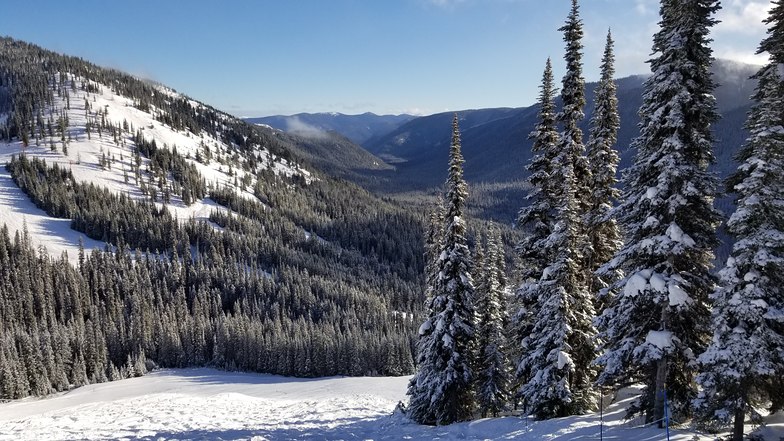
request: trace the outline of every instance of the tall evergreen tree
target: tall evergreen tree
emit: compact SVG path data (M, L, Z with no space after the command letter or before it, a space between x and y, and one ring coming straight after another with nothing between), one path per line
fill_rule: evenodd
M727 224L727 229L736 239L731 256L720 273L721 285L712 296L713 305L712 320L713 338L709 347L700 357L701 373L697 379L702 388L696 403L700 417L710 424L724 426L733 421L733 440L742 441L745 415L759 416L755 410L772 401L775 409L783 404L779 400L784 394L784 292L781 288L784 284L784 128L784 81L780 67L784 61L784 1L777 0L765 22L769 25L768 36L761 42L758 53L770 53L770 62L759 70L755 76L758 81L753 107L745 124L750 136L736 158L742 163L728 182L728 190L738 193L737 207Z
M591 277L591 271L588 260L592 254L591 247L585 223L585 217L590 209L592 179L583 141L583 132L579 125L584 118L584 108L586 103L585 86L582 70L582 39L584 34L582 21L580 17L578 0L572 0L572 5L565 24L559 29L563 34L563 39L566 44L565 50L566 72L562 80L562 111L557 114L557 122L561 125L558 152L566 152L564 159L570 161L576 180L572 189L575 193L577 204L578 228L576 234L577 246L581 255L577 262L580 272L579 283L587 286ZM564 195L567 189L563 181L556 179L553 193L560 203L571 196Z
M470 254L465 236L466 229L463 213L468 190L463 177L463 166L458 118L455 113L450 153L449 176L447 180L446 208L444 220L444 229L436 266L437 270L431 299L428 306L430 315L420 328L420 339L417 346L419 366L417 372L409 385L408 393L411 397L408 414L412 419L422 424L435 424L442 425L470 419L474 408L473 386L474 376L471 366L471 349L474 336L474 289L471 274Z
M610 30L608 31L605 49L601 65L601 78L595 92L594 107L589 136L586 148L591 180L590 184L590 205L586 220L586 224L592 251L589 262L589 269L593 274L590 281L589 290L593 295L599 294L599 298L603 297L610 282L618 278L619 274L595 274L600 267L609 261L622 245L621 235L616 220L610 213L614 202L619 196L619 191L614 187L617 183L616 174L620 159L615 147L619 127L618 102L616 91L613 47L614 43Z
M562 151L553 163L563 184L563 196L558 208L556 225L548 240L548 253L554 257L553 263L545 269L538 284L537 306L530 333L524 340L523 344L528 350L521 360L519 370L528 373L528 379L520 391L527 411L539 419L558 417L587 412L594 407L596 395L592 390L592 377L595 371L589 366L595 355L592 299L582 282L581 254L578 249L580 224L578 202L576 196L577 181L569 151Z
M530 203L521 209L518 218L518 225L524 236L517 249L521 259L521 273L522 283L516 293L518 309L515 313L512 328L521 347L515 348L521 357L530 350L522 344L530 333L531 322L536 313L538 283L544 269L548 266L550 259L547 252L546 242L552 231L554 220L554 211L557 204L552 188L554 184L552 164L558 152L557 148L559 137L556 125L556 115L554 99L556 93L551 62L548 57L540 88L538 123L529 138L533 140L531 161L527 167L530 174L528 181L530 189L527 199ZM519 387L527 381L529 373L518 361L515 373L517 394L519 399Z
M589 275L586 258L590 255L590 247L583 220L588 208L590 172L584 152L583 135L578 123L584 118L585 87L582 75L582 24L577 0L573 0L565 25L559 29L564 33L566 69L561 92L564 107L555 120L563 126L555 155L551 156L548 189L553 205L555 222L549 235L543 243L548 265L542 272L530 298L535 299L529 334L523 338L524 352L517 371L527 376L519 391L528 412L541 419L587 412L594 407L596 395L592 390L594 369L589 366L596 354L594 340L596 331L592 324L594 313L591 295L587 290Z
M630 413L644 412L648 421L662 421L666 394L675 418L681 421L691 413L691 401L696 395L695 375L697 355L705 349L708 339L709 311L706 298L714 290L715 281L710 271L720 214L713 206L717 182L707 169L714 160L710 124L717 119L710 68L712 58L708 35L709 28L716 22L711 15L719 8L717 0L662 0L660 29L654 36L653 48L655 56L651 61L652 75L646 82L640 114L640 136L632 143L637 151L633 165L625 172L622 202L617 209L618 217L628 236L625 244L603 271L621 271L626 275L612 286L618 293L598 320L605 351L596 362L604 368L598 380L602 385L614 385L637 381L645 383L645 391Z
M552 163L557 155L559 138L556 123L556 115L554 99L556 92L551 61L548 57L540 88L538 123L528 138L533 140L531 161L527 167L530 174L527 181L530 189L527 197L528 205L520 210L517 221L519 228L523 231L524 236L517 249L522 261L522 278L524 282L537 281L541 276L541 272L548 264L549 258L544 252L546 239L552 231L554 211L557 202L553 196Z
M508 323L508 318L503 280L504 267L498 257L503 254L500 237L496 229L491 229L482 267L482 282L477 289L477 309L478 314L477 332L478 352L477 373L477 399L482 416L489 414L494 417L507 408L509 401L509 361L507 356L505 330Z

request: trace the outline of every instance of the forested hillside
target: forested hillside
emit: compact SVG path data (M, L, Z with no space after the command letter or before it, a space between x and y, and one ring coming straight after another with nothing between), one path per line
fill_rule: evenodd
M422 218L351 184L328 177L298 155L289 138L251 125L165 87L5 37L0 42L0 159L6 164L0 178L3 191L0 248L0 399L44 394L82 384L143 374L150 366L211 366L303 376L329 375L404 374L412 371L411 340L422 301ZM82 249L77 239L103 249Z

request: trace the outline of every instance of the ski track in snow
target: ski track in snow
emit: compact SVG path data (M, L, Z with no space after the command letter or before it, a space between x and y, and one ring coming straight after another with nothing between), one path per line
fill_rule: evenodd
M160 370L143 377L87 386L42 399L30 398L0 404L0 440L146 439L151 440L379 440L502 440L510 439L556 441L599 439L599 414L594 414L537 422L517 417L503 417L436 427L423 426L412 423L393 411L398 401L406 401L405 392L410 377L377 377L301 379L262 374L234 373L200 368ZM615 441L651 441L665 439L664 431L653 427L639 428L639 421L623 421L623 415L638 391L632 389L623 391L604 413L604 439ZM716 438L672 429L670 439L681 441L708 441ZM784 435L784 415L767 429L766 436L775 440Z
M36 207L26 194L14 183L9 172L0 163L0 226L6 225L12 238L17 231L21 234L25 226L35 247L45 247L49 254L55 257L60 257L63 252L67 252L69 261L74 264L78 259L78 250L80 237L87 251L94 248L103 249L106 243L88 238L83 234L70 228L70 220L51 217L44 211Z

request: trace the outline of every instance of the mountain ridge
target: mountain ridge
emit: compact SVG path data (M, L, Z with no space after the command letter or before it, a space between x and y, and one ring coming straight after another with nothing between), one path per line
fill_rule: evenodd
M313 136L324 132L335 131L357 144L361 145L370 139L385 134L416 116L405 114L394 115L390 114L380 115L370 112L366 112L361 114L351 115L335 112L320 112L318 113L301 113L290 115L275 115L263 117L255 117L243 118L248 122L254 124L264 124L277 129L296 134Z
M424 190L439 186L447 176L441 165L446 160L449 136L447 120L457 112L461 124L466 178L470 183L511 182L524 179L527 175L525 168L530 158L530 141L527 136L536 124L538 105L517 108L493 108L441 113L417 118L402 125L385 136L373 140L365 146L367 150L395 164L395 170L376 174L387 181L385 187L410 191ZM713 65L714 79L724 81L715 91L719 111L725 116L714 125L714 132L718 138L715 149L717 156L716 170L723 177L734 168L732 156L745 138L740 115L748 111L755 82L749 78L759 67L719 59ZM638 113L646 74L617 79L620 117L621 121L617 146L622 157L621 170L630 164L633 153L629 145L638 132ZM593 90L597 83L588 83L586 88L587 102L584 119L581 126L587 139L593 103ZM515 213L507 212L502 217L511 221ZM375 191L385 190L380 185Z

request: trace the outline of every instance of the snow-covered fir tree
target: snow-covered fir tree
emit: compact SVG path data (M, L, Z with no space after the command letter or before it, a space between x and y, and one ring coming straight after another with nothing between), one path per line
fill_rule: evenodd
M450 153L449 174L446 185L447 189L445 205L444 228L441 240L432 295L428 306L429 316L420 328L420 335L417 347L418 370L408 387L408 393L411 397L407 415L419 423L443 425L471 419L474 407L473 383L474 376L471 366L471 349L474 336L474 290L471 272L470 254L465 236L466 228L463 215L467 191L467 186L463 178L463 166L458 118L455 113Z
M601 78L595 92L594 107L586 150L591 173L590 198L590 206L586 218L586 224L592 251L589 264L589 268L593 273L610 260L623 244L619 228L615 219L610 213L614 203L619 196L619 191L615 187L617 183L616 174L620 159L615 146L618 130L620 125L616 92L613 45L612 33L608 31L605 49L601 65ZM594 273L590 281L589 290L593 295L598 295L599 305L604 303L601 299L605 295L610 282L620 277L617 273L599 274Z
M594 407L596 395L592 388L594 370L589 365L595 354L592 299L582 282L581 256L577 247L580 224L578 203L575 189L578 185L569 151L562 151L553 163L563 186L563 195L558 207L557 222L547 244L549 253L554 256L554 261L544 271L538 285L537 305L530 332L522 344L527 350L520 363L519 370L528 373L528 381L521 387L520 395L528 412L538 419L558 417L587 412Z
M727 230L736 238L732 253L720 275L720 286L712 296L713 307L712 318L713 338L709 347L699 358L701 372L697 379L702 388L695 405L704 422L713 426L733 425L733 440L742 441L744 421L747 415L759 417L757 410L773 401L775 411L782 403L776 401L784 394L784 294L784 282L784 81L782 67L784 60L784 1L777 0L766 22L769 26L768 35L762 42L757 53L770 53L770 62L761 68L755 76L758 82L754 97L755 103L749 115L746 126L750 136L736 158L742 163L729 181L728 190L737 193L737 207L727 224Z
M645 384L644 393L629 413L644 413L648 421L660 421L663 417L665 394L675 419L681 422L691 414L691 400L696 396L696 356L707 347L709 321L708 296L716 286L710 271L720 215L713 205L717 182L707 169L714 160L710 124L717 119L713 94L714 85L709 69L712 60L708 32L715 21L711 16L719 8L717 0L662 0L660 29L654 36L651 78L646 80L640 115L640 136L632 143L637 152L633 164L625 173L622 201L617 210L619 220L627 235L627 242L602 271L622 271L625 276L611 287L618 292L598 320L604 348L596 362L604 368L598 381L605 386L640 381Z
M527 168L530 174L527 182L530 188L527 198L529 204L520 210L518 218L518 226L524 235L517 248L521 263L520 271L522 283L516 293L517 310L513 317L512 330L516 336L515 342L521 347L515 348L520 355L528 353L529 349L522 344L530 333L531 321L536 314L538 283L544 269L549 265L550 259L546 242L551 233L554 222L554 211L557 204L551 187L554 183L552 177L552 163L557 155L557 147L559 136L556 125L556 115L554 99L556 93L551 61L548 57L540 88L538 123L528 138L533 140L532 149L533 155ZM518 387L517 395L519 399L519 386L528 381L528 373L518 361L515 373L515 382Z
M585 86L582 70L582 39L584 34L582 21L580 17L578 0L572 0L572 5L565 24L559 29L563 34L563 39L566 44L565 50L566 72L562 80L562 110L557 115L557 122L562 126L557 151L567 153L564 159L569 160L576 179L573 190L576 196L578 221L576 237L580 258L577 262L581 273L578 282L587 286L593 275L589 263L592 253L591 246L585 223L585 217L590 209L592 179L583 141L583 134L580 124L584 117L584 108L586 103ZM558 179L553 179L552 191L557 200L562 201L565 197L566 185Z
M472 276L474 284L475 300L475 309L474 322L476 326L476 331L470 348L472 356L472 369L476 374L479 368L481 357L481 346L482 336L480 328L482 313L480 304L485 294L490 288L491 279L485 271L485 243L487 239L484 227L476 236L472 258Z
M474 246L474 250L472 258L472 274L477 301L488 289L487 285L489 280L486 276L485 267L485 247L484 242L487 242L486 233L482 232L476 235L476 241ZM477 307L476 315L477 319L476 323L478 323L478 318L481 314Z
M586 288L590 273L586 263L590 248L583 219L588 207L588 185L590 181L590 170L584 154L583 135L578 123L584 118L585 93L582 75L582 24L577 1L573 0L566 24L560 29L564 34L567 70L562 89L563 109L554 119L564 127L561 136L541 131L542 122L551 122L542 117L535 140L543 139L543 158L535 158L544 164L542 176L546 181L540 189L546 192L547 212L551 220L547 237L535 243L541 248L536 251L545 263L537 281L524 283L517 295L524 307L516 316L518 334L521 338L522 351L516 374L519 382L518 395L528 412L541 419L586 412L594 407L596 395L591 389L595 370L589 366L595 355L595 329L592 323L594 312L592 297ZM541 98L549 98L552 81L548 62Z
M539 279L544 268L548 265L549 257L544 253L546 240L552 230L555 201L551 188L554 184L551 178L553 161L558 152L557 147L559 139L556 123L556 115L554 99L556 93L551 61L548 57L540 88L538 122L528 138L532 140L532 156L527 168L530 174L527 180L530 189L526 198L528 204L519 211L517 222L520 230L524 233L523 238L516 248L522 260L521 275L524 282L533 282Z
M488 414L495 417L507 408L509 401L509 360L506 352L507 348L505 332L508 321L505 292L503 260L498 258L503 255L500 235L494 228L490 230L487 247L482 260L482 282L478 285L476 293L477 297L476 307L478 319L477 326L477 344L478 348L476 377L477 400L481 414L485 418Z

